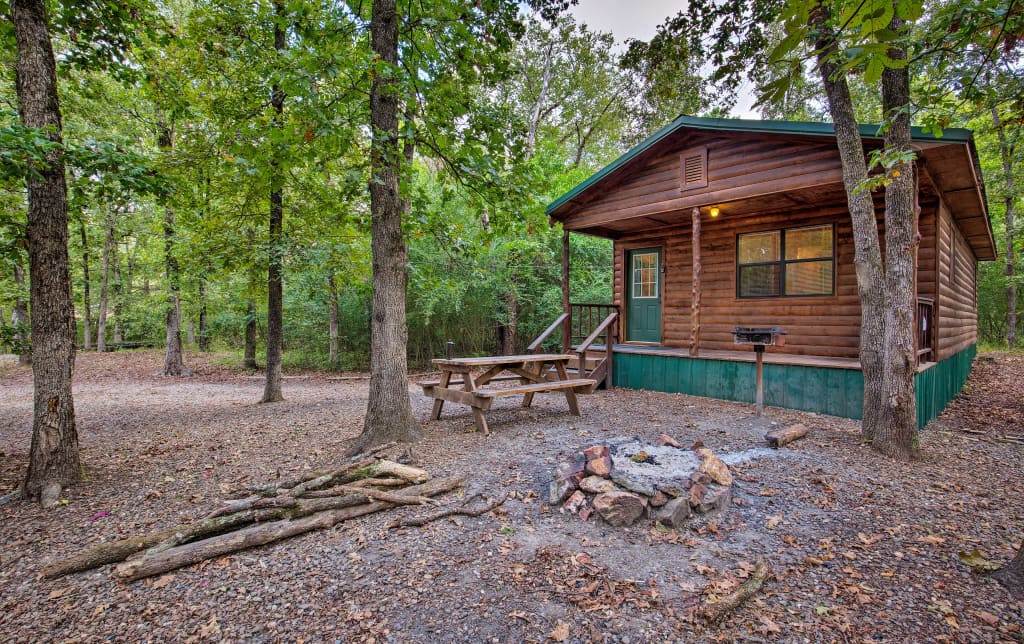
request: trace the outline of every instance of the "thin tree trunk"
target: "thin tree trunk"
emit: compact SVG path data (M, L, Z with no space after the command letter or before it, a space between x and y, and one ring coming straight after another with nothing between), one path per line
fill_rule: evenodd
M190 319L187 324L186 329L186 344L191 347L195 346L196 340L195 322Z
M885 292L880 286L885 280L880 248L877 218L871 193L856 189L869 178L862 144L849 87L836 62L838 46L828 7L820 5L811 13L811 24L817 31L816 47L819 71L825 88L843 169L843 178L852 222L855 250L854 261L861 312L861 326L859 354L864 382L862 439L871 442L879 425L882 400L883 347Z
M109 300L110 284L111 257L113 240L113 228L112 217L107 206L104 211L106 216L104 245L102 255L102 273L98 320L97 321L97 351L101 353L106 351L106 336L107 316Z
M283 226L283 172L275 151L271 163L271 180L269 224L268 312L265 387L261 402L266 403L282 401L281 380L281 369L283 324L283 286L282 282ZM274 48L279 53L286 48L285 32L282 23L285 7L282 0L275 0ZM274 83L271 93L271 102L274 112L274 126L279 129L283 127L284 91Z
M545 51L545 59L541 87L532 114L525 147L525 160L529 161L533 154L535 147L537 130L539 126L542 108L546 99L549 88L551 76L551 66L553 55L554 43L550 43Z
M31 323L29 317L28 306L21 294L25 284L25 275L24 270L18 262L14 266L14 280L18 295L15 300L13 314L13 322L16 328L16 336L18 347L18 361L20 365L31 365L31 337L28 331Z
M110 257L112 275L113 279L111 285L111 297L113 304L113 344L120 345L123 341L122 316L123 318L123 294L124 292L120 267L120 258L119 243L115 240L112 249L111 259Z
M1002 585L1008 589L1013 596L1019 600L1024 600L1024 543L1022 543L1015 557L1011 562L1001 569L994 572L992 576L998 580Z
M327 283L328 291L329 325L329 365L330 369L334 370L338 369L340 357L340 320L338 294L335 274L331 273L328 277Z
M248 301L245 326L245 340L244 349L243 368L251 370L255 370L259 368L256 358L256 352L257 330L256 319L257 313L255 304L251 299Z
M914 379L916 368L915 339L915 259L917 247L915 236L917 218L915 168L912 161L898 163L890 172L890 180L885 187L885 288L886 292L882 418L873 438L873 448L891 457L904 460L910 459L914 452L914 437L917 427ZM885 136L885 147L902 155L912 155L909 108L910 96L909 71L904 67L900 69L886 68L882 75L882 95L883 111L888 125ZM888 56L895 60L906 60L906 52L902 48L890 47ZM895 32L903 31L904 20L895 17L889 27Z
M1005 274L1007 278L1006 296L1007 300L1007 345L1010 350L1015 349L1017 344L1016 332L1017 320L1016 308L1017 302L1015 239L1015 201L1017 196L1015 191L1014 164L1015 146L1010 144L997 108L993 102L991 113L999 144L1004 178L1005 234Z
M509 286L504 296L503 311L499 311L499 321L497 325L497 335L498 353L505 355L512 355L516 354L518 314L518 301L514 284ZM504 321L500 321L501 313L504 313Z
M199 307L198 324L198 347L201 352L209 351L209 342L208 331L206 282L205 278L200 278L198 286Z
M184 366L181 336L180 293L180 269L175 251L175 212L169 204L164 207L164 241L165 277L167 285L167 292L165 322L165 364L159 375L176 377L190 375L189 370ZM169 155L173 148L173 131L170 124L161 118L158 135L158 147L163 155Z
M59 150L47 154L46 167L37 168L38 174L28 180L28 232L30 267L31 330L33 351L34 414L29 466L23 486L23 494L53 504L59 497L61 488L80 480L79 451L72 392L72 377L75 354L75 326L68 249L67 193L64 160ZM41 134L60 144L62 128L55 65L43 0L12 0L9 7L17 46L16 85L22 125L32 128L49 128Z
M407 250L402 231L402 202L399 191L398 100L395 74L377 72L373 77L370 96L370 113L372 141L370 195L372 226L371 234L373 289L371 324L371 373L367 411L363 429L356 450L395 440L407 442L418 440L421 429L412 412L407 379L406 272ZM395 0L376 0L372 6L370 33L372 50L380 63L394 68L398 63L398 19Z
M79 230L82 244L83 254L82 258L83 276L83 302L84 306L83 327L83 350L87 351L91 349L91 300L90 285L89 262L89 250L88 241L84 219L79 219Z

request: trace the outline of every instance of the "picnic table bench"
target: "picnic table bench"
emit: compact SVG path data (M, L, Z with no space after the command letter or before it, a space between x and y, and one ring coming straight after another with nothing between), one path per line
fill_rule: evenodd
M435 399L431 419L439 420L445 401L468 405L472 411L476 427L485 434L489 433L485 412L490 409L495 397L523 395L522 407L529 407L536 393L562 391L565 396L571 414L579 416L580 412L576 395L578 391L589 391L598 383L594 379L570 379L566 368L573 356L565 354L526 354L521 355L464 358L436 359L432 361L441 371L441 380L420 383L425 395ZM511 387L487 386L491 383L518 379L519 385ZM455 389L456 385L462 385L462 389Z

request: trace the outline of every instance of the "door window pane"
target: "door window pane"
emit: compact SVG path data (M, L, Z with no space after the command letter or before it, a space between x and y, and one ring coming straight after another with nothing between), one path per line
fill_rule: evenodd
M806 228L786 230L785 235L786 260L794 260L831 258L833 254L833 234L831 225Z
M773 231L769 232L744 234L739 236L738 244L739 264L747 264L778 261L780 257L780 231Z
M632 256L632 298L658 298L658 253L637 253Z
M833 293L833 264L830 258L824 261L813 261L790 263L786 264L786 286L785 291L787 295L817 295L821 294L828 295Z

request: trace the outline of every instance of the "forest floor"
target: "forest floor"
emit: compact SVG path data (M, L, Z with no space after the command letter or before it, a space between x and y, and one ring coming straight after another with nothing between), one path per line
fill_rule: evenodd
M52 641L546 641L1023 641L1024 604L958 560L958 551L973 551L997 564L1011 559L1024 534L1024 445L1024 381L1024 355L980 354L965 392L921 434L919 460L906 464L889 461L860 443L857 422L772 408L766 416L779 423L803 422L811 436L735 469L734 505L719 517L677 532L660 530L643 520L628 528L612 528L595 517L586 522L544 505L549 471L573 452L610 437L633 436L655 442L661 432L726 453L763 445L764 426L752 421L752 406L686 396L617 389L582 398L583 418L569 416L561 395L539 395L532 410L501 398L489 414L491 436L476 434L467 408L454 405L440 422L425 422L425 439L414 448L415 463L437 476L467 474L471 486L493 496L511 493L504 505L490 515L436 521L422 528L385 529L393 518L424 513L418 506L395 509L137 583L119 584L108 567L49 581L38 575L42 564L94 543L165 527L209 513L229 490L338 463L361 429L368 382L310 374L284 379L285 403L259 405L263 382L208 356L186 356L196 375L178 380L153 377L162 360L158 351L78 356L75 378L76 410L86 481L65 493L66 503L50 511L19 501L0 508L0 631L7 642ZM0 495L14 488L26 468L32 409L31 372L5 361L0 367ZM704 594L725 592L743 581L761 555L774 572L760 593L712 629L687 620L688 611ZM431 402L410 386L417 416L426 420Z

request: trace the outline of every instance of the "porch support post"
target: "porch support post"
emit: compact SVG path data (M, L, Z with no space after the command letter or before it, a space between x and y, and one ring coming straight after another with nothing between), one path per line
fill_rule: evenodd
M563 351L568 351L571 341L571 329L572 323L570 305L570 284L569 280L570 262L570 254L569 231L563 227L562 242L562 252L561 256L562 266L562 300L563 312L571 316L562 324L562 347Z
M922 168L919 162L915 162L911 165L914 170L915 188L913 204L914 214L913 239L913 273L914 295L914 321L915 325L914 338L915 366L920 364L920 348L921 325L918 284L919 280L919 271L918 258L921 239L920 230L920 218L922 210L920 203L920 193ZM939 220L936 216L936 230ZM933 360L935 356L930 356Z
M701 225L700 208L693 208L692 213L692 287L691 310L691 338L689 352L691 356L699 356L700 332L700 310L701 288L701 252L700 245Z

